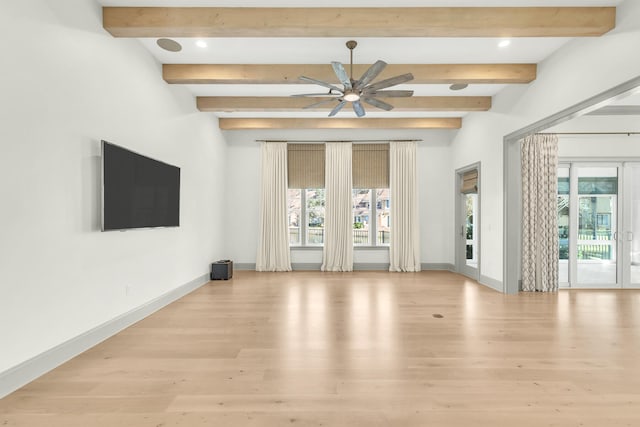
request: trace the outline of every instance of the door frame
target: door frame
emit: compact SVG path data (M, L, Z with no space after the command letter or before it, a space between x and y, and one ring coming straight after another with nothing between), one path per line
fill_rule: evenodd
M622 182L621 189L623 196L619 214L622 219L622 223L625 227L618 233L620 249L619 259L621 259L622 269L621 283L622 289L640 289L640 283L631 283L631 246L632 242L628 238L628 233L632 232L633 226L632 210L633 204L633 179L631 171L635 167L640 168L640 158L630 157L622 161Z
M521 200L522 196L521 189L520 141L524 138L595 110L627 95L640 91L640 76L639 76L597 94L587 99L508 134L503 137L503 272L503 292L511 294L518 293L521 289L521 263L522 259L521 246Z
M454 197L455 203L454 227L455 245L455 264L456 272L477 281L481 278L481 182L481 162L476 162L455 170L455 185L454 189L455 193ZM477 257L477 268L470 267L466 265L466 237L463 244L462 232L464 225L462 218L462 193L460 192L462 185L462 175L471 170L477 170L477 184L478 188L477 195L477 207L476 220L477 224L474 224L474 229L476 233Z

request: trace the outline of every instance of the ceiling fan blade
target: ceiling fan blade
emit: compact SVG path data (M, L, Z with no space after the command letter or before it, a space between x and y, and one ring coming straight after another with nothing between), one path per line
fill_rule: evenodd
M336 98L332 98L330 99L326 99L312 104L307 106L303 107L303 109L309 109L314 108L321 105L331 102L336 101Z
M361 89L376 78L383 70L386 67L387 63L381 60L378 60L368 69L356 83L355 86L356 89Z
M343 100L330 112L329 117L332 117L336 115L344 106L344 105L348 102Z
M414 90L398 90L376 91L370 92L366 89L363 94L370 97L378 97L382 98L397 97L409 97L413 96Z
M362 117L365 115L365 111L360 101L354 101L353 104L353 109L358 117Z
M327 93L323 93L319 93L299 94L294 94L289 96L294 97L333 97L337 98L343 96L343 94L341 93L335 93L331 92Z
M388 111L392 110L394 107L391 105L385 102L378 100L374 98L364 97L360 98L366 103L367 103L375 107Z
M392 86L407 82L408 81L413 80L414 76L410 73L405 74L386 79L379 82L371 85L364 89L368 92L374 92L380 89L383 89Z
M336 86L323 81L311 78L304 76L300 76L299 79L308 82L312 83L329 88L330 89L340 92L342 92L342 89L341 89Z
M352 86L351 81L343 66L340 62L333 61L331 64L336 75L342 84L344 85L345 89L352 89Z

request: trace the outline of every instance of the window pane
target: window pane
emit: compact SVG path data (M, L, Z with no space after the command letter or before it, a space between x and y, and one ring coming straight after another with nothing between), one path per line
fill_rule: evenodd
M355 246L370 245L370 230L371 196L371 190L367 189L353 189L353 243Z
M376 225L377 229L376 244L379 245L389 245L390 241L390 193L389 189L376 189L376 204L377 212Z
M324 208L325 204L325 189L306 189L307 227L307 244L312 245L322 245L324 241L324 222L325 212Z
M466 265L477 268L477 229L475 226L478 207L477 208L478 195L474 193L465 195L466 211L466 222L465 226L466 234Z
M301 189L288 189L288 213L289 235L289 239L290 245L301 245Z
M581 284L587 283L604 284L617 283L616 264L616 247L615 242L617 206L617 169L613 167L586 167L578 169L578 187L579 191L578 206L577 281Z

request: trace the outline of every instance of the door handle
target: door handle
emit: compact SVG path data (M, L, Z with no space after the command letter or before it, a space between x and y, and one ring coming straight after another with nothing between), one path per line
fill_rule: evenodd
M614 232L612 238L614 239L612 240L617 240L617 232Z
M633 232L629 231L627 233L627 241L633 241Z

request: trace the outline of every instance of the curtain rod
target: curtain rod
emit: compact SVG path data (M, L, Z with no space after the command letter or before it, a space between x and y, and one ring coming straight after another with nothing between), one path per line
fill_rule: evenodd
M629 132L549 132L537 133L543 135L625 135L629 136L634 135L639 135L640 132L636 131Z
M422 139L372 139L350 140L328 140L325 139L321 140L256 140L256 142L269 142L292 143L302 143L306 142L313 143L339 142L352 142L350 143L358 142L389 142L422 142Z

